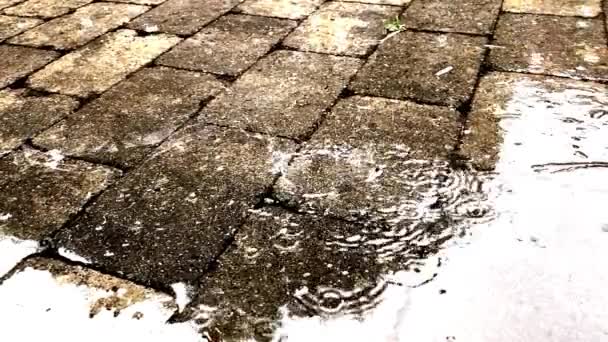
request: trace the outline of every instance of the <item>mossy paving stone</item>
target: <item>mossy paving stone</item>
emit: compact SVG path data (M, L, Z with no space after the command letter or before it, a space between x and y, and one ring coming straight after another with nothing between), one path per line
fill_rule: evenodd
M0 42L6 39L25 31L42 23L43 21L38 19L30 18L26 18L16 17L12 16L0 15Z
M158 152L105 193L70 227L62 231L57 237L57 246L66 248L100 266L136 281L165 287L177 282L192 282L200 277L212 261L224 247L225 242L244 221L248 210L255 204L271 184L274 178L273 164L275 154L293 153L294 145L283 140L251 135L240 131L198 126L190 127L159 147Z
M94 1L92 0L28 0L18 5L13 6L4 10L4 13L19 16L31 16L49 18L57 17L65 14L76 8L86 5Z
M412 99L422 102L456 107L468 100L472 94L482 60L486 38L468 36L456 34L440 34L406 31L397 34L382 43L357 74L350 87L357 94L368 95L398 99Z
M200 102L212 97L224 89L224 84L210 75L162 67L142 69L131 77L112 88L74 114L37 137L34 141L36 145L51 149L58 149L66 155L76 156L124 167L132 167L200 109Z
M59 53L51 51L42 50L26 47L4 45L0 45L0 61L2 61L2 66L0 69L0 89L27 75L33 71L42 67L59 57Z

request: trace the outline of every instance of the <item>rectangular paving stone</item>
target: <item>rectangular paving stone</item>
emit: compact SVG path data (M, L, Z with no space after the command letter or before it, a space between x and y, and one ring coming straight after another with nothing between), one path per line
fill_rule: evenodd
M502 8L507 12L523 13L546 14L569 16L573 16L594 17L601 13L601 0L504 0Z
M295 138L300 138L310 133L325 110L329 108L346 86L349 79L357 70L361 64L360 60L352 58L288 51L277 51L258 62L235 82L230 89L209 103L203 110L199 120L216 124L236 127L259 132Z
M403 16L403 22L406 27L436 31L468 33L473 34L490 34L494 24L499 14L502 0L454 0L450 1L434 0L429 1L414 1L406 10Z
M131 19L147 11L150 7L135 5L110 3L98 2L80 8L70 15L55 19L37 27L9 40L10 43L40 47L41 46L50 46L59 49L72 49L83 45L106 32L111 30L127 22Z
M23 18L11 16L0 15L0 42L6 39L25 31L38 25L44 21L38 19L28 18Z
M28 0L20 4L4 10L5 13L20 16L31 16L51 18L63 15L77 8L91 3L94 0Z
M348 55L364 55L370 52L372 48L379 44L380 39L385 36L384 22L397 16L401 11L398 7L353 3L329 2L324 5L316 12L309 17L292 33L286 39L283 44L290 47L304 51Z
M215 95L224 89L224 85L212 76L193 72L161 67L143 69L128 79L118 84L65 120L39 136L34 140L35 144L50 149L59 149L63 154L82 157L124 167L133 166L199 110L201 102Z
M275 17L293 19L301 19L309 15L316 10L318 6L322 4L326 0L300 0L296 1L288 0L246 0L235 9L240 12L249 14Z
M178 282L189 283L199 278L206 270L213 259L223 250L225 242L244 221L248 209L259 201L258 197L264 193L273 181L278 157L294 152L294 144L278 139L272 139L234 130L225 130L215 127L192 126L161 146L156 154L101 196L73 226L59 234L57 240L58 246L74 252L95 264L140 282L165 286Z
M187 39L159 58L156 62L159 64L226 75L238 75L270 50L273 46L296 26L295 22L287 20L244 15L225 15L193 36Z
M96 93L101 93L120 81L128 75L148 63L179 42L180 38L173 36L161 34L140 37L134 30L120 30L108 34L80 49L66 55L31 76L28 80L30 86L39 89L71 95L86 96Z
M128 26L131 28L141 30L148 32L162 32L175 34L188 35L192 34L200 30L204 26L227 12L240 2L240 0L210 0L202 1L180 0L169 0L131 22Z
M130 3L144 5L157 5L161 4L167 0L113 0L113 2Z
M570 17L540 16L535 15L504 14L499 18L495 35L495 44L504 48L492 49L489 56L489 61L493 69L504 71L513 71L599 80L608 80L608 42L606 38L602 20L598 19L585 19Z
M55 60L60 55L57 52L41 50L32 48L4 45L0 45L0 61L2 61L2 66L0 69L0 88L4 87Z
M386 5L390 5L401 6L409 4L412 0L340 0L338 1L345 2L353 2L366 3L373 4Z
M608 159L608 148L602 127L608 126L608 87L604 84L593 82L587 82L551 77L503 73L492 73L481 79L468 120L461 152L478 170L495 170L499 161L511 169L519 165L529 172L531 166L539 164L567 167L592 166L595 161L602 161Z
M483 56L484 46L487 40L482 37L474 37L456 34L438 34L406 31L398 33L381 44L355 78L349 87L359 94L401 99L412 99L423 102L452 106L458 106L467 100L472 94Z
M5 8L24 1L25 0L0 0L0 9Z
M20 89L18 90L0 90L0 156L4 155L21 144L27 139L32 137L39 132L49 127L56 122L70 114L79 105L78 101L66 96L58 95L31 96L26 89Z

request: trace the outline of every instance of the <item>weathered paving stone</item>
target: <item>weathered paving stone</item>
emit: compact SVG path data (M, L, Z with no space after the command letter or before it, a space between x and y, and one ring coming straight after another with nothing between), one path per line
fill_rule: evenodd
M354 3L329 2L312 15L291 34L284 40L284 45L305 51L350 55L366 55L374 46L378 45L380 40L385 34L384 22L400 13L400 9L396 7Z
M400 6L409 4L412 0L339 0L342 2L356 2L373 4L386 5L391 5Z
M78 47L90 41L106 32L115 28L127 22L131 19L147 11L149 8L145 6L99 2L88 5L77 10L72 14L49 21L8 41L15 44L34 46L49 46L60 49L70 49Z
M129 30L121 30L108 34L80 49L64 56L31 76L28 81L31 87L70 95L85 96L103 92L158 56L179 42L180 38L162 34L139 37L135 31Z
M0 42L7 38L9 38L20 33L38 25L44 21L38 19L28 18L23 18L11 16L0 15Z
M434 0L429 1L414 1L404 13L403 23L409 28L413 28L449 32L456 32L476 34L489 34L498 16L502 0L454 0L450 1Z
M295 26L295 22L287 20L244 15L225 15L190 38L186 40L158 59L158 64L227 75L235 75L239 74L253 64L266 53Z
M212 0L202 1L180 0L168 0L130 23L129 27L134 29L143 30L149 32L163 32L167 33L187 35L195 33L204 26L227 12L241 0Z
M453 106L458 106L467 100L472 94L482 59L486 39L481 37L473 37L455 34L436 34L417 32L401 32L381 44L352 82L350 88L357 93L361 94L400 99L413 99L424 102Z
M178 282L191 282L199 277L223 248L225 240L243 223L248 209L257 203L259 195L263 194L271 184L275 173L288 161L285 157L294 150L294 144L282 140L249 135L243 131L223 130L215 127L193 126L162 145L159 151L115 186L101 195L93 206L70 228L62 231L57 238L58 245L76 253L93 263L122 274L129 279L166 286Z
M505 14L499 19L495 35L495 44L503 48L492 49L489 59L491 66L495 69L503 71L514 71L597 80L608 80L608 52L607 41L602 21L598 19L587 19L531 15Z
M203 110L200 119L212 123L231 126L264 133L299 138L309 134L324 112L334 101L361 64L360 60L352 58L288 51L278 51L261 60L237 80L230 89L209 103Z
M606 159L608 155L608 149L600 147L606 145L604 137L600 134L600 127L608 125L608 87L603 84L550 77L501 73L492 73L481 79L468 121L461 153L470 160L473 166L480 170L495 170L503 143L513 144L509 149L521 149L507 157L518 156L519 163L527 167L547 161L556 162L565 162L575 168L578 162L592 162ZM503 142L503 130L508 130L512 121L523 121L528 125L535 125L527 134L525 130L515 135L521 140ZM554 146L552 154L544 146ZM564 136L571 137L571 143L565 142Z
M129 3L144 5L157 5L161 4L167 0L114 0L114 2Z
M316 10L317 7L322 4L325 0L301 0L297 1L287 0L245 0L242 4L237 7L237 10L243 13L265 16L293 19L301 19L309 15Z
M94 0L28 0L23 3L4 10L5 13L20 16L33 16L51 18L63 15L74 9L91 3Z
M503 5L503 10L509 12L524 13L549 14L567 16L573 16L594 17L601 13L601 0L504 0Z
M0 89L10 84L24 76L44 66L55 59L60 55L56 52L34 49L34 48L10 46L6 45L0 45L0 61L2 61L2 66L0 69Z
M0 273L7 271L22 257L37 250L39 241L60 228L73 215L78 212L89 199L107 187L118 174L116 170L79 161L64 160L62 155L54 151L44 153L27 148L10 154L0 159L0 243L3 247L0 251Z
M77 156L127 167L133 166L181 125L191 116L198 111L201 102L215 95L224 88L223 84L210 75L161 67L142 69L132 77L120 83L73 115L35 139L33 143L51 149L58 149L64 154Z
M0 9L8 7L23 1L25 0L0 0Z
M4 155L18 146L28 138L32 137L39 132L49 127L56 122L70 114L78 105L78 101L66 96L60 95L31 96L27 90L21 89L19 90L0 90L0 156Z

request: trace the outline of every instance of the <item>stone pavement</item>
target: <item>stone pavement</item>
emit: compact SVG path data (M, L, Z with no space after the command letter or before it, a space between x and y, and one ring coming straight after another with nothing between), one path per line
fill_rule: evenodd
M496 245L481 232L520 223L530 228L544 225L533 213L584 215L586 226L602 225L591 234L573 237L560 230L565 241L584 241L579 257L589 262L579 268L592 274L608 267L606 253L608 222L602 203L608 201L606 187L589 194L586 182L605 183L608 149L608 1L592 0L75 0L0 0L0 319L9 327L0 329L0 340L14 333L19 339L204 341L505 341L608 340L606 299L590 296L594 287L566 292L596 308L534 304L535 310L565 310L564 316L546 316L543 326L529 335L523 322L537 316L505 316L505 326L489 320L489 327L527 332L520 335L491 333L450 323L458 313L437 320L425 305L439 306L449 284L460 284L457 274L500 247L457 259L452 269L445 265L447 252L469 244ZM522 239L536 248L541 242L519 230L501 235L501 242ZM571 210L546 195L595 202ZM529 257L569 264L544 244L548 255ZM451 301L458 307L477 301L463 295ZM573 312L584 312L588 320L562 321ZM553 179L572 170L589 174ZM550 184L560 184L571 192L553 191ZM599 275L592 281L608 286L608 278ZM470 320L492 315L480 309ZM508 285L487 284L509 292ZM45 322L35 332L31 322Z

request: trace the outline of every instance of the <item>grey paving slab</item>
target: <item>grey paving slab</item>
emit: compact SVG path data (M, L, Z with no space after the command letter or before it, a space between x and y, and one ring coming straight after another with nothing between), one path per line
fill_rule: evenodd
M403 16L403 23L406 27L436 31L477 34L488 34L492 32L493 25L498 17L502 0L454 0L450 1L434 0L429 1L414 1L406 10Z
M601 13L601 0L528 0L524 1L520 0L505 0L502 7L504 11L511 12L522 13L548 14L566 16L573 16L594 17Z
M275 172L277 157L293 152L294 145L282 140L250 135L240 131L198 126L193 126L161 146L155 155L102 195L73 226L61 232L57 239L57 245L72 251L96 264L130 279L167 286L177 282L191 282L199 278L206 270L213 259L223 250L225 242L244 221L247 212L272 183Z
M605 32L604 23L599 19L587 19L567 17L511 14L505 14L499 19L495 35L495 44L503 47L490 50L489 62L493 68L502 71L513 71L596 80L608 80L608 42Z
M237 75L253 64L267 52L297 25L294 21L272 18L243 15L225 15L199 32L160 57L156 62L159 64L226 75Z
M97 37L127 22L133 18L147 11L150 7L137 5L110 3L98 2L79 8L73 13L66 16L54 19L50 21L11 39L9 43L39 47L44 46L50 46L59 49L72 49L83 45Z
M63 15L77 8L91 3L94 0L28 0L20 4L6 9L5 8L4 13L19 16L34 16L38 17L51 18Z
M36 134L49 127L56 122L71 114L78 105L78 101L66 96L60 95L51 95L33 96L26 89L12 90L0 90L0 157L22 144L26 139L31 138Z
M207 122L277 135L299 138L309 134L325 110L330 107L362 62L358 59L292 51L276 51L258 62L237 80L230 89L213 100L203 110L199 120Z
M44 66L59 57L59 53L51 51L48 51L25 47L21 47L5 45L0 45L0 59L2 62L2 68L0 68L0 89L27 75L32 72Z
M66 155L82 157L124 167L132 167L200 109L200 102L212 97L224 89L224 85L212 76L193 72L160 67L143 69L111 89L62 122L43 133L34 140L35 144L50 149L57 149Z
M325 0L302 0L298 1L284 0L246 0L235 9L243 13L257 15L293 19L301 19L313 13Z
M484 50L485 38L454 34L438 34L406 31L398 33L381 44L359 72L349 87L358 94L369 95L399 99L413 99L421 102L453 106L457 106L469 99L472 93L481 64Z
M0 42L6 39L25 31L42 23L43 21L39 19L27 18L23 18L12 16L0 15Z

